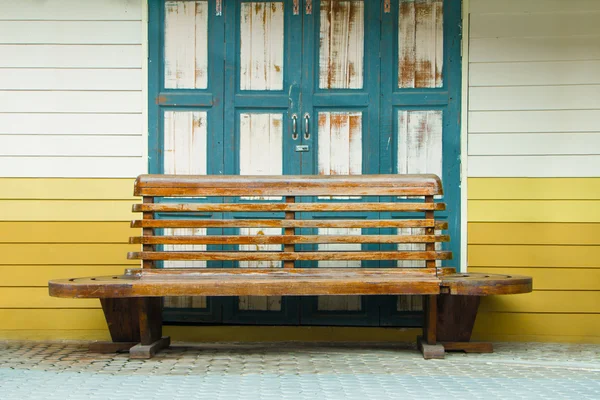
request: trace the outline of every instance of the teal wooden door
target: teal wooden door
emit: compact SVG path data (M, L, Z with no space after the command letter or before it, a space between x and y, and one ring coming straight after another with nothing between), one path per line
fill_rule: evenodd
M458 255L460 210L459 193L460 147L459 133L460 75L459 60L460 26L460 3L441 0L277 0L261 1L233 0L150 0L150 125L150 171L161 173L238 174L329 174L438 173L444 180L449 211L445 217L451 220L452 250ZM416 326L421 324L420 297L394 296L356 297L255 297L211 299L189 298L168 299L166 319L173 322L195 322L237 324L377 325ZM296 267L377 267L397 264L373 262L297 262ZM277 263L210 263L209 267L282 267ZM280 234L269 229L232 229L212 234ZM333 232L321 228L319 234L370 234L395 232L353 229ZM359 202L374 199L358 198L318 198L304 201L344 201ZM352 218L399 217L391 214L357 213ZM201 218L234 218L230 215L206 214ZM206 234L211 232L173 232L173 234ZM340 218L334 212L323 218ZM376 250L376 245L365 245L365 249ZM284 218L274 213L268 218ZM277 197L263 201L282 201ZM313 218L308 212L300 217Z

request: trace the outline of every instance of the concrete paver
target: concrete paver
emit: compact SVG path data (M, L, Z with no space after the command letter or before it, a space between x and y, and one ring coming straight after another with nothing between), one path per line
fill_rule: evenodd
M496 343L494 354L474 354L448 353L445 360L424 360L413 348L384 345L322 346L311 344L219 344L193 345L178 343L150 360L129 360L126 354L98 354L87 352L87 344L78 342L49 343L0 341L0 400L20 399L249 399L414 399L600 399L600 345L537 344L527 343Z

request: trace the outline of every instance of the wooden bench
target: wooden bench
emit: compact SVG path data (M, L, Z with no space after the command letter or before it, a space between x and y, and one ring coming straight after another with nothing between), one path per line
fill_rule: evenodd
M95 344L95 350L112 351L129 350L132 358L149 358L160 349L169 345L169 339L162 336L162 296L247 296L384 295L424 295L423 335L418 345L426 358L442 358L445 350L491 351L490 344L469 343L480 295L530 293L532 282L530 277L456 273L454 268L442 267L440 262L452 259L452 252L440 248L451 239L441 232L448 228L448 223L435 218L436 212L445 211L445 204L436 200L443 194L440 179L434 175L294 176L188 176L142 175L136 180L134 194L143 198L143 203L134 205L133 211L142 213L143 219L132 221L132 227L141 228L142 235L130 239L130 243L141 244L141 251L127 254L129 259L141 260L141 268L125 270L124 275L56 280L49 281L50 296L76 298L100 298L113 342ZM316 268L318 261L361 261L362 268ZM282 268L234 268L241 262L279 261ZM360 250L327 250L322 247L329 244L352 244L360 246ZM171 268L176 261L206 261L202 267ZM360 228L362 234L325 234L330 229ZM416 250L399 249L404 244L419 244ZM406 260L418 261L418 266L402 267ZM200 235L192 235L193 229L208 229ZM182 245L194 245L193 250L180 250Z

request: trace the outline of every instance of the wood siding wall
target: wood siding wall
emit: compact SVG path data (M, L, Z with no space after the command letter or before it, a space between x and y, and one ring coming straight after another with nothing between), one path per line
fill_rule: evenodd
M142 104L142 88L145 84L142 72L144 57L142 53L142 0L132 0L83 2L75 0L22 1L0 0L0 112L0 177L133 177L145 170Z
M51 278L119 273L128 265L135 265L125 258L126 251L136 248L126 243L134 230L130 230L133 178L146 170L143 104L143 30L142 20L143 0L104 0L85 2L76 0L18 1L0 0L0 165L0 249L4 255L0 262L0 337L27 338L106 338L106 327L98 301L61 300L47 296L47 281Z
M600 342L600 178L600 83L600 2L585 0L565 1L545 0L470 0L468 162L468 271L501 272L534 276L534 293L484 299L476 327L477 337L489 339Z

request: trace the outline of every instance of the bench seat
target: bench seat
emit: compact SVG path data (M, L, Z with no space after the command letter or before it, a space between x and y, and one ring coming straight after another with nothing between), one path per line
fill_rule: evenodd
M50 295L57 297L80 298L154 297L167 296L285 296L348 295L419 295L428 294L435 295L443 293L465 295L514 294L531 291L531 278L522 276L512 276L493 274L461 274L443 273L450 268L441 269L439 276L435 271L414 271L397 268L363 269L353 268L266 269L175 269L130 269L123 275L55 280L49 281Z

